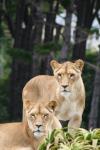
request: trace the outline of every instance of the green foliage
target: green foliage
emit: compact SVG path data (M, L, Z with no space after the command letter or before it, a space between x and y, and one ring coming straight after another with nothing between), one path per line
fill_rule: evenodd
M34 48L34 51L40 54L49 54L50 51L54 51L55 53L59 51L61 48L61 44L56 43L52 42L47 43L38 45L37 44Z
M2 66L3 70L3 76L1 77L6 78L9 76L10 70L9 66L11 62L11 58L7 52L9 48L10 50L11 46L11 39L5 38L6 37L2 37L1 39L0 37L0 65Z
M57 129L53 130L51 134L49 134L47 138L44 141L39 147L39 150L48 150L46 149L51 150L99 150L100 148L100 129L95 129L92 131L90 131L80 128L76 129L74 129L74 133L73 136L64 129Z
M69 4L70 5L72 0L60 0L61 5L66 9L68 6L69 8Z
M98 37L100 34L99 33L99 29L97 28L92 28L89 30L89 34L94 34L95 33Z
M15 59L15 58L18 59L23 60L27 62L31 62L32 64L32 53L28 52L30 51L26 51L23 49L15 48L12 48L8 49L8 51L9 55Z
M0 23L0 36L1 38L4 34L2 27L1 21Z
M5 38L4 35L1 39L0 37L0 64L2 68L2 73L0 77L0 122L8 122L9 118L9 113L8 109L9 103L9 85L8 87L9 83L9 75L11 70L10 69L11 58L8 54L7 51L10 47L11 49L11 39Z
M41 11L46 13L50 10L50 6L48 1L46 0L42 1L39 2L41 3L39 3Z
M7 0L6 3L7 12L11 17L12 15L12 17L15 21L16 15L16 8L18 1L17 0L11 1L13 0Z

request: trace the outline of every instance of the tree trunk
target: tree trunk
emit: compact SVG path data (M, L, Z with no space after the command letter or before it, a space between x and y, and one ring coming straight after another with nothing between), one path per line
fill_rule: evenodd
M37 20L35 22L36 27L36 31L35 36L36 34L34 41L35 44L39 44L37 43L41 44L42 40L42 36L43 22L43 16L39 13L37 17Z
M12 66L12 72L10 78L11 76L11 98L10 105L9 109L10 107L9 111L11 115L10 116L10 120L13 121L20 121L22 117L22 90L27 81L31 78L29 77L32 77L32 71L31 67L32 68L30 63L25 62L25 60L19 59L13 59Z
M88 35L87 37L86 33L83 33L82 29L78 28L77 30L76 28L76 32L75 43L73 51L73 55L72 56L73 60L78 59L79 59L79 58L84 60L85 58L86 44L87 39Z
M62 25L56 24L56 31L55 40L54 38L55 43L58 43L60 38L61 31L62 27Z
M55 18L53 14L50 12L49 11L46 15L46 20L45 33L45 37L44 42L46 42L44 43L49 42L53 40L53 36L54 22Z
M88 25L89 23L90 20L88 20L84 19L84 15L86 18L87 9L90 9L84 5L87 5L87 2L80 1L77 7L79 7L79 9L77 11L78 15L77 16L77 22L75 34L75 44L73 50L72 59L79 59L79 58L84 60L85 58L86 45L86 41L88 36L86 30L84 29L88 29L88 30L90 29ZM88 21L88 24L87 23Z
M15 40L14 45L12 66L11 79L11 100L10 104L9 109L11 115L10 120L17 120L17 121L21 120L22 108L22 90L25 84L32 76L32 72L33 67L32 62L33 44L34 38L33 39L34 35L35 26L33 29L34 24L36 9L33 5L29 5L28 7L30 7L31 11L30 15L27 10L28 9L25 0L20 0L17 9L16 18L15 35Z
M95 78L94 83L94 87L92 100L90 113L89 118L89 126L88 124L89 130L91 128L95 128L100 127L100 116L99 118L100 114L99 116L100 109L99 111L100 105L100 69L98 70L96 70ZM99 52L97 65L99 68L100 64L100 50Z
M98 0L92 0L94 1L88 0L89 1L85 0L83 1L79 0L76 0L75 2L76 6L77 16L77 23L75 35L75 44L73 50L72 58L75 59L80 59L78 58L85 59L86 46L86 42L88 37L88 32L86 31L89 31L91 27L93 21L99 9L100 3L100 1Z
M45 30L44 43L53 41L53 34L55 22L55 18L58 11L59 1L60 0L57 1L55 7L54 6L54 1L52 0L50 2L49 0L50 9L48 13L46 15L46 19Z
M50 53L46 55L42 56L40 70L40 74L49 74L49 76L52 72L52 70L50 66L50 62L53 58L54 60L54 54L55 56L54 51L50 51Z
M63 46L61 50L61 58L59 58L63 61L65 61L68 56L68 52L70 48L71 33L71 25L72 13L70 9L70 6L66 11L65 25L65 27L63 35L63 39L64 41Z

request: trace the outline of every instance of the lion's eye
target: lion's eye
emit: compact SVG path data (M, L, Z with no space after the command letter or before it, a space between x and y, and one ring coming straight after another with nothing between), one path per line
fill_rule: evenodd
M35 114L31 114L32 117L35 118Z
M61 74L59 73L58 72L58 77L61 78Z
M49 115L48 114L44 114L43 116L44 118L48 118Z
M70 78L72 78L76 75L72 73L71 75L70 73Z

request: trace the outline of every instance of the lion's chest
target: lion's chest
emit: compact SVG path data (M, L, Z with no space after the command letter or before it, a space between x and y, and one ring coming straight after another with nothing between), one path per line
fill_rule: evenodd
M65 120L63 121L70 120L71 116L77 111L76 107L76 103L70 99L68 98L67 98L57 107L56 114L56 115L59 120Z

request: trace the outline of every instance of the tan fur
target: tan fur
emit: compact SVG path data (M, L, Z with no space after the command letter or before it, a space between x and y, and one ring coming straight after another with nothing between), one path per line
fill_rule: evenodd
M54 76L42 75L40 75L31 79L32 80L28 81L23 90L23 95L22 93L23 101L24 104L27 99L28 99L34 103L41 100L41 96L43 100L44 99L50 99L48 100L56 99L58 106L56 109L56 115L59 120L69 120L68 127L70 128L80 127L82 119L82 116L85 105L85 94L84 85L81 76L82 71L84 64L85 63L81 60L78 60L74 62L67 61L67 62L61 64L54 60L52 60L51 63L50 63L54 73ZM63 86L67 86L65 88L65 92ZM25 118L25 113L24 116Z
M31 102L26 101L25 106L26 119L24 122L10 123L0 124L0 150L37 150L39 145L47 135L49 131L50 132L55 128L61 128L61 125L59 121L54 115L54 111L56 102L54 101L49 102L49 104L45 103L44 104L40 104L38 103L34 105L33 103L29 104ZM37 127L37 125L40 125L40 127ZM53 106L53 110L52 108L51 106Z

